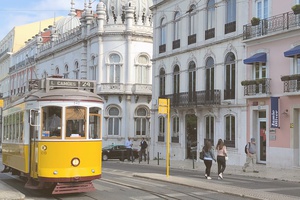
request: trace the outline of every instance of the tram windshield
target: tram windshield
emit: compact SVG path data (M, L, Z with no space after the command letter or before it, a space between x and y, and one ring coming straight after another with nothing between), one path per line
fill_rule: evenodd
M62 128L61 127L62 112L62 108L57 106L47 106L42 108L43 118L42 122L43 120L42 127L43 127L42 134L43 137L61 137Z
M86 125L86 108L84 107L76 106L66 107L66 137L85 137Z

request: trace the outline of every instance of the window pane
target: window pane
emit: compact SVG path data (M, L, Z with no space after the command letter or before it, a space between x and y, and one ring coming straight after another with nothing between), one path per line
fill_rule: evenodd
M62 128L61 125L62 113L62 109L61 107L53 106L42 107L43 119L42 126L43 128L42 137L49 137L54 136L61 137L61 132Z

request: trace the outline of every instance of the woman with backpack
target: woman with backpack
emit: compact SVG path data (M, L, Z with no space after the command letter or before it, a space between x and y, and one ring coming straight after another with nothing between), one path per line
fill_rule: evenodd
M202 150L204 153L204 163L206 167L205 172L205 178L211 180L209 179L213 179L210 176L210 175L212 164L213 159L216 163L215 155L214 157L214 151L212 147L212 144L210 140L206 140L205 144Z
M227 155L227 150L222 139L219 139L217 144L216 147L217 155L218 171L218 177L219 179L223 179L223 174L226 167L226 159L225 159Z

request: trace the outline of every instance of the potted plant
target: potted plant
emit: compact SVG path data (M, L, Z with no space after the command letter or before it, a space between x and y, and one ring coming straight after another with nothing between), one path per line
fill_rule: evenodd
M292 8L291 8L293 11L295 15L300 13L300 4L295 4L297 5L292 6Z
M284 75L286 76L281 76L281 81L289 81L290 79L290 75Z
M249 85L249 81L247 80L243 80L245 81L241 81L241 85L244 86Z
M290 80L300 80L300 74L294 74L290 76Z
M263 78L259 79L256 79L256 83L257 85L261 84L265 85L266 79L267 78Z
M260 22L260 18L254 17L251 19L251 22L252 26L255 26L259 24Z

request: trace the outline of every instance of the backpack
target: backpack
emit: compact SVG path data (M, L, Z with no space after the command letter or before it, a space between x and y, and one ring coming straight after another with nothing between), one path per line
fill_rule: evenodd
M249 150L250 148L250 144L252 143L248 142L245 146L245 152L247 155L247 146L249 143Z

